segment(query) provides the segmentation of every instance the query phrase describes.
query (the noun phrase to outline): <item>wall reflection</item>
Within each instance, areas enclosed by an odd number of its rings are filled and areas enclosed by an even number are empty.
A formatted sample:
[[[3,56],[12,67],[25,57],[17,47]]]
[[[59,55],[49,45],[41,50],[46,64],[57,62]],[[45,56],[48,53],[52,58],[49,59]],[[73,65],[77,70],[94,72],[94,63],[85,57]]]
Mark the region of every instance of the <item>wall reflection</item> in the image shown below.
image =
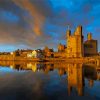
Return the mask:
[[[19,61],[21,62],[17,61],[19,62],[15,61],[17,62],[7,61],[3,61],[1,62],[0,60],[0,66],[5,67],[3,66],[7,66],[11,68],[12,69],[20,71],[23,70],[32,70],[33,72],[37,72],[41,71],[45,73],[46,74],[48,74],[50,71],[57,70],[59,75],[61,76],[66,75],[67,84],[65,84],[69,86],[67,86],[68,90],[68,94],[69,96],[74,92],[72,91],[76,92],[76,94],[80,96],[84,95],[85,77],[86,79],[87,77],[88,82],[88,86],[91,87],[93,87],[95,79],[96,80],[100,80],[100,75],[99,71],[97,71],[95,66],[87,65],[89,64],[77,63],[54,63],[44,62],[46,63],[40,62],[23,62]]]

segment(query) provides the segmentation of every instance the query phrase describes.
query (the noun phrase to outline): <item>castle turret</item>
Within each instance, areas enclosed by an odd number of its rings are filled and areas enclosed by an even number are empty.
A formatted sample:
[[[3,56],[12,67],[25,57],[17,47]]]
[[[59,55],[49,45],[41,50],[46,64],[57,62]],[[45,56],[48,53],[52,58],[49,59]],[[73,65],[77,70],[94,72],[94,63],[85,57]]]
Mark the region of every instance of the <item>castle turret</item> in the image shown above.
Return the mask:
[[[70,35],[71,37],[71,30],[67,30],[66,35],[67,33],[67,39]]]
[[[89,33],[87,35],[87,40],[92,40],[92,35],[93,34]]]
[[[66,33],[66,41],[67,39],[66,44],[66,48],[69,44],[69,40],[71,35],[71,30],[68,29]]]
[[[76,29],[75,33],[73,34],[76,35],[81,35],[82,37],[82,26],[78,26]]]
[[[93,39],[92,36],[92,34],[90,33],[87,34],[87,39],[84,43],[84,55],[87,56],[94,56],[98,54],[98,41]]]

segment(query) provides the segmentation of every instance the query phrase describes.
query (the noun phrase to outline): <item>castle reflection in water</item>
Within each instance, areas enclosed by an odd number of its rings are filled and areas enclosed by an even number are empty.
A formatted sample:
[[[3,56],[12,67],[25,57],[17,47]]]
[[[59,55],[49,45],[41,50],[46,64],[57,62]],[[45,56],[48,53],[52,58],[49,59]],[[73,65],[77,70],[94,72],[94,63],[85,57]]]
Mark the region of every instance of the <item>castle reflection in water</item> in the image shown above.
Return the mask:
[[[52,62],[48,63],[50,62],[45,63],[27,62],[21,62],[17,61],[19,62],[15,61],[17,62],[8,61],[4,62],[6,61],[2,61],[1,63],[0,61],[0,66],[4,66],[2,67],[6,66],[10,67],[12,69],[19,70],[17,71],[28,70],[32,70],[34,72],[38,71],[39,72],[41,71],[45,73],[46,74],[47,74],[51,71],[56,70],[58,70],[58,74],[61,76],[66,75],[66,79],[68,87],[67,90],[68,88],[68,95],[72,95],[71,94],[73,91],[74,88],[75,90],[79,96],[85,95],[84,94],[85,78],[89,81],[88,82],[89,87],[92,87],[94,85],[94,81],[96,80],[100,80],[100,75],[99,71],[95,70],[97,69],[91,65],[91,66],[87,64],[79,63],[59,63],[61,62],[57,63],[50,63]]]

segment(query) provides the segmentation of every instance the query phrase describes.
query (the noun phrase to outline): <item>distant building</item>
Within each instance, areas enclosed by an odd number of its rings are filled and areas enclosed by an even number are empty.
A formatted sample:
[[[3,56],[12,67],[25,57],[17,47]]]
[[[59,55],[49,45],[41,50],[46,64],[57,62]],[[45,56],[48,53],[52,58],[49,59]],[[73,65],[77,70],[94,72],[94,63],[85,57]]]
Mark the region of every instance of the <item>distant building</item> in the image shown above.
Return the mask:
[[[61,42],[58,46],[58,52],[65,52],[66,46],[61,44]]]
[[[31,58],[36,58],[37,56],[37,52],[38,51],[34,50],[26,55],[28,56],[26,57]]]
[[[54,57],[54,53],[53,49],[49,49],[47,46],[43,49],[44,55],[46,58],[53,58]]]
[[[11,52],[11,55],[15,56],[26,57],[28,53],[31,53],[33,51],[29,49],[25,50],[18,50],[20,49],[16,50],[13,52]]]
[[[90,33],[87,34],[87,39],[84,43],[84,56],[94,56],[98,54],[98,47],[97,44],[98,46],[97,40],[92,39],[92,34]]]
[[[27,57],[30,58],[44,58],[44,54],[42,50],[38,49],[37,50],[33,50],[32,52],[27,54]]]
[[[60,43],[58,46],[58,51],[53,53],[54,54],[54,58],[66,58],[66,46]]]
[[[0,52],[0,55],[10,55],[10,52]]]

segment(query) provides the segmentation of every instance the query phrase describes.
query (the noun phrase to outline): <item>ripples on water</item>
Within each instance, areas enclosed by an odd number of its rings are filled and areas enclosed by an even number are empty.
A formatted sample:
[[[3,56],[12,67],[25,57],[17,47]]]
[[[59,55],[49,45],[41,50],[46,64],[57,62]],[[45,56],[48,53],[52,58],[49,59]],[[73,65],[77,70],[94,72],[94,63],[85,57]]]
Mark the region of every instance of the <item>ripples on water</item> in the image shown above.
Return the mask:
[[[100,100],[100,72],[96,70],[96,67],[91,65],[82,64],[78,64],[58,63],[41,63],[23,62],[0,62],[1,67],[0,68],[0,100],[68,100],[85,100]]]

